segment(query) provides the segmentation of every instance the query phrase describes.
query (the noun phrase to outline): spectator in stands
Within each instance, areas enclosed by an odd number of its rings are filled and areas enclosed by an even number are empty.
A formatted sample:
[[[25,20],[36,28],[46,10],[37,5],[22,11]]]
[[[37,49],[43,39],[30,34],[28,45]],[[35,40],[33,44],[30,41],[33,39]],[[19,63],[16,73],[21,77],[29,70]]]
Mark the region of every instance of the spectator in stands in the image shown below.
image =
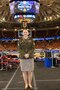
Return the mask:
[[[20,57],[21,61],[20,59],[20,65],[23,77],[25,85],[25,89],[27,89],[29,87],[31,89],[33,89],[32,84],[32,80],[34,68],[34,59],[33,58],[34,54],[33,56],[34,50],[34,43],[32,38],[30,37],[29,36],[29,31],[25,29],[23,31],[23,35],[21,39],[19,41],[19,47]]]

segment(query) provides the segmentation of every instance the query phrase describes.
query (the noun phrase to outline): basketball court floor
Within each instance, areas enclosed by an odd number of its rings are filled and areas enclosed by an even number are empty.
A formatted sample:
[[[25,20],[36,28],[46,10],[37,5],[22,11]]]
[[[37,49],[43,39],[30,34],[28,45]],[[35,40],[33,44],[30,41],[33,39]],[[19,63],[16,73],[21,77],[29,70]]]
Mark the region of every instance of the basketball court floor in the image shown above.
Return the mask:
[[[34,90],[60,90],[60,67],[50,68],[48,68],[44,67],[44,63],[42,62],[35,62],[35,70],[33,76],[33,80],[32,85],[33,83]],[[8,71],[2,70],[4,71],[0,70],[0,90],[24,90],[24,84],[21,71],[20,72],[20,68],[19,65],[17,69],[9,69]],[[29,88],[28,90],[30,90]]]

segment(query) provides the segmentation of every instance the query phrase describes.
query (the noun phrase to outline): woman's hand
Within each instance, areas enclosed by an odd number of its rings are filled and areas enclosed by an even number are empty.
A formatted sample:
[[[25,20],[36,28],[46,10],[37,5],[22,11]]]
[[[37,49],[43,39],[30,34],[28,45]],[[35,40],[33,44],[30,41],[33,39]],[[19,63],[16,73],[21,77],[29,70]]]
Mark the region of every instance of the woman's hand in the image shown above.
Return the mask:
[[[25,54],[24,56],[25,58],[29,58],[29,54]]]

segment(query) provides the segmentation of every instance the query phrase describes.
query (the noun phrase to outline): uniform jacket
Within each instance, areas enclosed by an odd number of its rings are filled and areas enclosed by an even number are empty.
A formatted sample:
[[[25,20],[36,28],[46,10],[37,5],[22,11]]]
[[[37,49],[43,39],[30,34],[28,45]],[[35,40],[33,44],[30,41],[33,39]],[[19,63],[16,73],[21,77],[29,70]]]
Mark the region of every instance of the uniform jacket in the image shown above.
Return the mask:
[[[34,43],[32,38],[25,39],[21,38],[19,41],[19,49],[20,57],[21,59],[25,59],[24,55],[28,53],[29,55],[29,59],[32,58],[33,58],[34,48]]]

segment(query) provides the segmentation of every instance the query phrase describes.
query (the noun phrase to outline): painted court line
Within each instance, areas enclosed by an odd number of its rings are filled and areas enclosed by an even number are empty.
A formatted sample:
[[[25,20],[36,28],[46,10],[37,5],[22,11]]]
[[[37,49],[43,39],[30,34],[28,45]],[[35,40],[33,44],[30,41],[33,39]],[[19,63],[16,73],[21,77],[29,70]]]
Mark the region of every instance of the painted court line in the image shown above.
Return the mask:
[[[7,83],[9,81],[0,81],[0,83]]]
[[[24,83],[24,81],[20,81],[17,83],[21,84],[19,83]]]
[[[6,90],[24,90],[24,88],[9,88]],[[4,90],[4,88],[0,89],[3,90]]]
[[[17,72],[17,70],[20,68],[18,67],[12,76],[10,80],[5,87],[4,90],[7,90],[8,87],[12,81]]]
[[[33,74],[33,78],[34,90],[38,90],[37,89],[36,81],[34,73]]]
[[[54,82],[59,81],[60,83],[60,79],[47,79],[45,80],[35,80],[38,82]]]
[[[39,82],[45,82],[48,81],[48,82],[52,81],[50,82],[55,81],[60,81],[60,79],[49,79],[41,80],[37,80],[35,78],[35,82],[34,81],[35,85],[34,83],[35,87],[37,87],[36,84],[36,82],[35,84],[36,81]],[[24,81],[20,81],[17,83],[24,83]],[[34,78],[34,77],[33,76],[33,78]]]

